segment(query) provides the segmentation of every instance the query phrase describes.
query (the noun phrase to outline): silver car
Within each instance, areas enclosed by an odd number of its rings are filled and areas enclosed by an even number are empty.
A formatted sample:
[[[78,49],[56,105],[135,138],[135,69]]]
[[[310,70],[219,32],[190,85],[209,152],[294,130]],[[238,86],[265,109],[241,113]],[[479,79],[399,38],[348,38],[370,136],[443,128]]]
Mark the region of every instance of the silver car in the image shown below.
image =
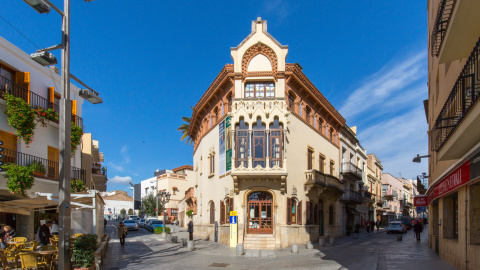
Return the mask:
[[[136,222],[136,221],[128,219],[123,221],[124,224],[127,228],[127,230],[138,230],[138,226]]]
[[[404,225],[402,221],[394,221],[390,222],[388,227],[387,229],[387,233],[402,233],[402,234],[406,232],[407,231],[407,227]]]
[[[145,226],[145,219],[139,219],[141,220],[137,220],[137,223],[140,228],[144,228]]]

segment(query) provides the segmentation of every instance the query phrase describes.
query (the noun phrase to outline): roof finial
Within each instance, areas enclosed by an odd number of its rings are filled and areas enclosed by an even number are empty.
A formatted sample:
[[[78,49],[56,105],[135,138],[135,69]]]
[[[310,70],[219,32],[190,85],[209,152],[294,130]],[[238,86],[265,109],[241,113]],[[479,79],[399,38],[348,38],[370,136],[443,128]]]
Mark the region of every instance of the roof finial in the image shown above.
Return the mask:
[[[261,17],[257,17],[257,21],[261,21],[262,20]]]

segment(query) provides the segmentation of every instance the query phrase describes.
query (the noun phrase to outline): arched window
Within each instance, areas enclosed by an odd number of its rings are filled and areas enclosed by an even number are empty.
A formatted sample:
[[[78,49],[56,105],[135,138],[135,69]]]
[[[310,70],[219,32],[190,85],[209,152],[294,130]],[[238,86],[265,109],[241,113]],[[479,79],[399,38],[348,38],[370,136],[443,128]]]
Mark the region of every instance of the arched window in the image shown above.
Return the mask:
[[[211,201],[210,204],[210,224],[214,224],[215,222],[215,206],[213,201]]]
[[[330,205],[329,208],[329,225],[332,226],[334,225],[334,209],[333,205]]]
[[[294,94],[290,93],[289,92],[288,99],[288,106],[291,111],[295,111],[295,107],[294,102],[295,104],[295,98]]]
[[[299,107],[299,112],[298,112],[301,117],[302,117],[303,114],[302,109],[302,105],[300,102]]]
[[[289,224],[296,224],[301,225],[302,223],[302,202],[295,198],[287,198],[287,218],[286,223]]]
[[[330,129],[330,135],[329,133],[330,137],[330,140],[333,142],[334,141],[333,138],[334,133],[333,135],[334,131],[332,127]]]
[[[232,94],[231,92],[227,95],[228,105],[228,112],[231,112],[232,110]]]
[[[210,113],[209,120],[209,128],[213,127],[212,126],[212,116]]]
[[[224,103],[222,100],[221,109],[221,115],[223,118],[224,112]]]
[[[281,122],[280,124],[278,117],[275,117],[274,121],[269,127],[270,132],[269,143],[270,167],[273,168],[277,166],[281,168],[282,166],[283,140],[283,126]]]
[[[248,126],[245,122],[243,118],[240,118],[240,120],[238,124],[237,122],[236,129],[236,134],[235,138],[236,140],[235,144],[236,150],[236,166],[237,168],[241,166],[241,165],[246,168],[248,167],[249,144],[248,135]]]
[[[218,118],[219,114],[218,108],[217,106],[214,110],[214,121],[215,119],[214,123],[217,124],[219,117]]]
[[[311,110],[309,106],[306,106],[305,111],[305,119],[309,124],[310,122],[310,118]]]
[[[266,165],[265,160],[266,155],[265,142],[266,138],[265,131],[265,124],[263,123],[262,122],[260,117],[258,117],[256,122],[253,126],[252,151],[253,159],[253,168],[260,166],[264,168],[265,168]]]
[[[322,130],[324,123],[322,118],[318,118],[318,128],[321,134],[322,132],[323,134],[323,128]]]

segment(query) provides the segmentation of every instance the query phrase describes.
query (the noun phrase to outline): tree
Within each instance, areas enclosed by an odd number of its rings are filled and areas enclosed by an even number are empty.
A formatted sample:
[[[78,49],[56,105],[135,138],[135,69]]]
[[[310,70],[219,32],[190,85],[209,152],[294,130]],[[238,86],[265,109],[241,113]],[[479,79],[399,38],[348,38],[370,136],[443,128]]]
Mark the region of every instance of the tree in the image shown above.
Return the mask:
[[[128,211],[128,215],[134,215],[134,213],[133,209],[129,209]]]
[[[124,208],[120,210],[120,214],[125,215],[126,214],[126,210]]]
[[[191,119],[190,117],[182,117],[182,119],[185,123],[180,125],[180,127],[176,129],[182,133],[181,141],[184,141],[185,139],[185,144],[191,145],[193,142],[192,138],[189,136],[188,131]]]
[[[141,213],[148,215],[146,216],[155,216],[156,214],[156,204],[155,197],[154,193],[150,193],[143,197],[142,199]],[[160,214],[160,210],[159,208],[159,212]]]

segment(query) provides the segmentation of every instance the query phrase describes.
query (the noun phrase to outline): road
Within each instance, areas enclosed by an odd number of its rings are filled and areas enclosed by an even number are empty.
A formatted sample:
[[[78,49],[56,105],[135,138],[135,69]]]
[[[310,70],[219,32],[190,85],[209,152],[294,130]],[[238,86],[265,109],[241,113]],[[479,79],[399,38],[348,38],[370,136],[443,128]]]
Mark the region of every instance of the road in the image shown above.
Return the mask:
[[[396,235],[392,235],[381,232],[374,235],[362,233],[358,240],[351,237],[344,237],[337,239],[335,245],[327,247],[319,247],[316,243],[311,251],[301,245],[299,254],[291,253],[290,249],[269,251],[263,250],[248,250],[244,256],[235,256],[235,249],[216,243],[195,239],[195,251],[191,252],[177,244],[167,243],[161,236],[152,234],[144,229],[137,231],[129,231],[125,247],[120,246],[114,230],[116,224],[112,223],[107,226],[107,232],[111,232],[114,238],[109,246],[109,252],[103,269],[113,270],[122,269],[210,269],[220,267],[230,269],[351,269],[367,270],[372,269],[384,270],[389,269],[427,270],[425,269],[450,270],[455,268],[439,258],[435,252],[428,248],[426,231],[421,235],[425,238],[418,242],[414,239],[413,231],[410,231],[403,235],[403,241],[397,241]],[[188,237],[185,229],[171,226],[179,238]]]

